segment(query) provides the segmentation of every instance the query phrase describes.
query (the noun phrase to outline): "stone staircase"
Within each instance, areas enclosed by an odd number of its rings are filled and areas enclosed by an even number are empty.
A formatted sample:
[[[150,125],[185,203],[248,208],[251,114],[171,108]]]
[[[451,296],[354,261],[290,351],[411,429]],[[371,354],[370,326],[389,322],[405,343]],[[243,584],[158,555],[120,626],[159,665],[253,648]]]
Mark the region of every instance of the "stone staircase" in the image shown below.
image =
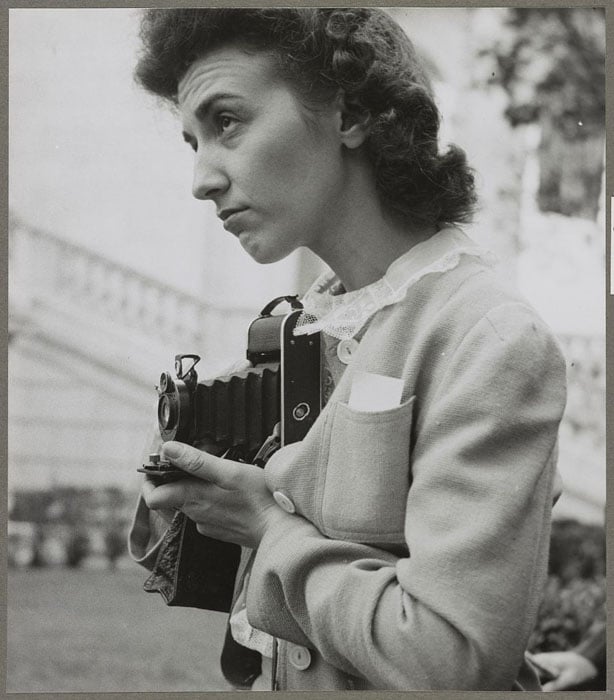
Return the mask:
[[[173,371],[173,358],[178,351],[201,354],[203,373],[238,358],[244,352],[246,327],[258,309],[213,307],[190,295],[46,231],[34,228],[13,214],[9,220],[9,487],[31,488],[73,482],[127,483],[126,475],[140,458],[155,421],[156,385],[161,370]]]

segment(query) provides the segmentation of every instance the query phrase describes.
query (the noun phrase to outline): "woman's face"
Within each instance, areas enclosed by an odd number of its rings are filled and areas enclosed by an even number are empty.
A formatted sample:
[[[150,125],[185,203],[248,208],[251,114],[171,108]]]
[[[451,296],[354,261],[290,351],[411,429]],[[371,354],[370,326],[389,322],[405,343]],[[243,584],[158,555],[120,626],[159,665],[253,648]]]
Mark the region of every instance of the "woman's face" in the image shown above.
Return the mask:
[[[274,262],[283,258],[301,245],[318,251],[319,243],[332,227],[344,195],[345,172],[342,146],[339,136],[342,116],[334,103],[315,112],[308,111],[291,88],[275,74],[272,58],[261,52],[247,52],[236,46],[227,46],[211,52],[193,63],[179,84],[178,100],[185,139],[195,151],[193,193],[196,198],[213,200],[226,229],[238,237],[245,250],[260,263]]]

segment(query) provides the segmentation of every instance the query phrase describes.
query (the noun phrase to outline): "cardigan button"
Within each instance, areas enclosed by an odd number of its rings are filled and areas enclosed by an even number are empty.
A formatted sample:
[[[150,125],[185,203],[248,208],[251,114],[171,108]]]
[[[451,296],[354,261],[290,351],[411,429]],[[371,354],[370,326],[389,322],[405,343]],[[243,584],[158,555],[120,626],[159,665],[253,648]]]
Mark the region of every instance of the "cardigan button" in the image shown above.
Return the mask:
[[[310,666],[312,658],[309,650],[303,646],[293,645],[289,647],[288,655],[288,659],[291,665],[298,670],[306,670]]]
[[[282,509],[291,514],[295,513],[296,509],[293,502],[287,495],[280,491],[273,491],[273,497],[276,502]]]
[[[339,360],[344,364],[349,364],[359,345],[358,341],[354,338],[350,338],[341,340],[337,346],[337,355]]]

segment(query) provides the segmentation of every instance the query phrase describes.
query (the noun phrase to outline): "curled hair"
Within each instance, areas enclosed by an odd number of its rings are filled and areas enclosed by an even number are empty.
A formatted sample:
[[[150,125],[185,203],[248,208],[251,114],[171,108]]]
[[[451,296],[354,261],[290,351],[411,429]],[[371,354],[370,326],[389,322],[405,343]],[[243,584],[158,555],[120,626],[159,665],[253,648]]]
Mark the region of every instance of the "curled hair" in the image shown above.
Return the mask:
[[[440,119],[429,80],[411,42],[396,22],[384,11],[377,9],[266,8],[258,9],[201,8],[197,9],[152,9],[144,11],[141,27],[142,52],[135,73],[137,79],[145,89],[176,104],[178,84],[192,62],[213,49],[233,43],[264,51],[272,56],[280,76],[296,89],[306,103],[321,103],[331,99],[341,90],[348,108],[369,121],[369,130],[365,148],[374,169],[378,194],[385,208],[410,224],[422,226],[470,222],[476,199],[473,174],[461,149],[453,145],[444,153],[439,153],[438,138]]]

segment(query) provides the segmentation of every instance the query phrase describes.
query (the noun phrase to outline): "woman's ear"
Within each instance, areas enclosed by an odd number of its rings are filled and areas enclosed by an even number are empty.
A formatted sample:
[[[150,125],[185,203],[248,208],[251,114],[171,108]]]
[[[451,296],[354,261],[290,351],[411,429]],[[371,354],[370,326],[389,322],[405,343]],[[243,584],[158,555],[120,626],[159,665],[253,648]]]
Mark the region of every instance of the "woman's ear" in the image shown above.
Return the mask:
[[[347,147],[351,149],[355,149],[361,146],[368,136],[370,125],[370,116],[368,112],[358,104],[352,104],[348,102],[343,94],[338,95],[339,123],[339,134],[341,142]]]

